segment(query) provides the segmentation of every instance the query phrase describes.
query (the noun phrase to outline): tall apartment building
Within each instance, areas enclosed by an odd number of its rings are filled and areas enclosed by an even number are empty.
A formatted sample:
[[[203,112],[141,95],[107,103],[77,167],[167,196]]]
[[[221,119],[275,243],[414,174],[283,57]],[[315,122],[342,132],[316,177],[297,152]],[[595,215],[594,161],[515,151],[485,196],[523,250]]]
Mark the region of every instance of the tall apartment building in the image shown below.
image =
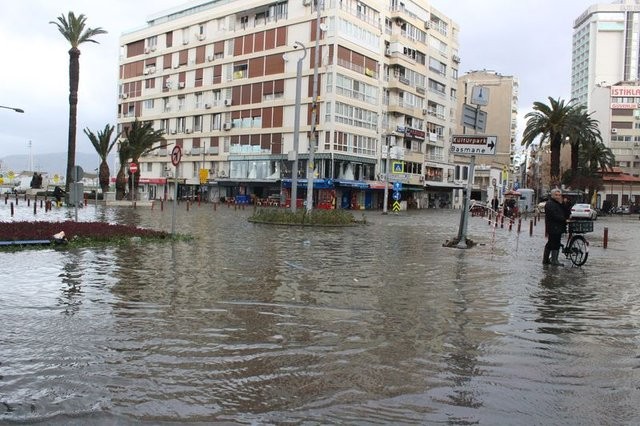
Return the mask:
[[[639,150],[640,136],[640,107],[640,93],[638,86],[640,79],[640,0],[624,0],[606,4],[598,4],[590,7],[574,21],[572,69],[572,97],[588,107],[588,111],[599,121],[599,126],[605,145],[611,148],[616,158],[616,164],[625,172],[638,176],[640,172]],[[562,168],[569,168],[569,148],[562,151]]]
[[[597,85],[612,84],[622,81],[634,81],[640,79],[640,0],[621,0],[608,4],[599,4],[591,6],[574,21],[573,30],[571,96],[580,103],[586,105],[591,109],[590,101],[593,89]]]
[[[181,195],[204,188],[209,199],[220,197],[264,197],[281,193],[287,198],[291,184],[297,69],[298,60],[302,60],[299,147],[299,170],[306,171],[312,127],[316,28],[315,0],[270,1],[256,0],[203,0],[151,17],[144,28],[121,36],[119,126],[121,130],[135,120],[153,121],[155,129],[165,129],[167,142],[140,159],[140,188],[151,199],[173,194],[173,172],[178,179]],[[427,174],[445,187],[453,167],[447,151],[455,107],[457,70],[457,25],[422,2],[406,0],[321,0],[318,75],[314,201],[321,208],[377,208],[381,206],[387,162],[392,180],[403,182],[403,199],[417,199],[430,189],[424,184]],[[174,171],[169,155],[174,145],[182,147],[183,159]],[[305,176],[300,174],[298,197],[306,190]]]
[[[484,88],[488,94],[487,105],[480,108],[487,114],[485,135],[497,136],[496,155],[481,155],[476,157],[476,164],[472,197],[482,201],[492,200],[495,195],[502,200],[502,195],[514,182],[514,177],[518,175],[517,171],[512,169],[512,162],[515,152],[515,146],[517,130],[518,97],[519,87],[517,78],[492,71],[482,70],[469,72],[458,79],[458,93],[460,93],[457,110],[462,111],[464,103],[471,104],[471,94],[474,87],[478,86]],[[473,130],[464,128],[463,123],[458,122],[456,129],[456,134],[474,134]],[[468,157],[457,156],[455,160],[456,164],[468,164]]]

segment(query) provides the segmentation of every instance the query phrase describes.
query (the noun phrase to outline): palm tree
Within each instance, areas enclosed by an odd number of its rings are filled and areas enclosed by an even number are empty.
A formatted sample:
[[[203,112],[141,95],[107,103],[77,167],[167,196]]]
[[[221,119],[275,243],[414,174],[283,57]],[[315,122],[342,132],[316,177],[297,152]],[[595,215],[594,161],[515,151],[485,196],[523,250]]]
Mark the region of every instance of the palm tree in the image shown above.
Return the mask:
[[[592,113],[587,113],[585,105],[580,105],[575,107],[569,119],[572,121],[570,132],[567,137],[571,145],[571,170],[574,175],[578,172],[578,168],[580,164],[579,157],[579,152],[581,148],[587,148],[588,145],[593,145],[603,141],[599,128],[599,123],[596,119],[592,118]]]
[[[552,184],[558,184],[560,180],[560,152],[562,145],[565,141],[566,136],[578,133],[576,121],[574,115],[575,108],[572,104],[573,100],[566,103],[561,99],[556,100],[549,97],[549,105],[539,102],[534,102],[533,111],[526,114],[527,122],[525,129],[523,133],[522,144],[528,147],[534,142],[537,137],[541,137],[540,145],[549,141],[551,154],[551,166],[550,171]]]
[[[126,150],[124,161],[121,155],[120,169],[118,176],[122,173],[122,177],[126,186],[126,178],[124,178],[124,168],[128,159],[131,159],[131,162],[138,163],[139,158],[145,154],[161,147],[161,145],[153,146],[158,142],[165,142],[164,134],[164,130],[153,130],[153,121],[141,122],[136,119],[129,127],[125,127],[124,132],[125,142],[121,145],[120,150],[124,146]],[[135,183],[139,178],[140,168],[133,176],[133,188],[137,187]]]
[[[119,143],[118,148],[119,169],[116,178],[116,199],[121,201],[124,197],[126,192],[127,183],[126,170],[126,166],[128,161],[131,156],[130,153],[130,149],[128,141],[124,140]]]
[[[85,27],[86,21],[86,17],[82,14],[77,16],[72,12],[68,12],[67,17],[60,15],[56,21],[50,21],[50,23],[56,25],[59,31],[67,41],[71,44],[71,48],[68,52],[70,57],[69,62],[69,118],[68,141],[68,150],[66,180],[66,190],[69,194],[69,185],[73,181],[72,174],[75,163],[76,139],[77,106],[78,98],[79,72],[79,57],[81,52],[78,47],[81,44],[87,42],[97,43],[92,37],[108,32],[99,27],[95,28]]]
[[[117,142],[117,137],[112,140],[112,137],[115,127],[111,125],[107,124],[103,130],[99,131],[95,134],[87,128],[83,130],[91,142],[99,156],[101,161],[99,168],[99,183],[103,194],[107,192],[109,188],[110,171],[107,160],[109,154]]]

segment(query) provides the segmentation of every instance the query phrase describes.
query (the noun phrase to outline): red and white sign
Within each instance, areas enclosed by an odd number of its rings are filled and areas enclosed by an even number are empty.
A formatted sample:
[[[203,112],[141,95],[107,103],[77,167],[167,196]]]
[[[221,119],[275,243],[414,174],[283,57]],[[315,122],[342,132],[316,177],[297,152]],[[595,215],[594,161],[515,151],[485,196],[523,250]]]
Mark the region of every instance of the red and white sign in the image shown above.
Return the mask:
[[[138,171],[138,167],[136,163],[132,162],[129,165],[129,167],[130,173],[134,174]]]
[[[640,86],[611,86],[611,97],[640,97]]]
[[[171,161],[173,165],[177,167],[181,160],[182,152],[181,148],[179,145],[175,145],[173,149],[172,150],[171,157]]]

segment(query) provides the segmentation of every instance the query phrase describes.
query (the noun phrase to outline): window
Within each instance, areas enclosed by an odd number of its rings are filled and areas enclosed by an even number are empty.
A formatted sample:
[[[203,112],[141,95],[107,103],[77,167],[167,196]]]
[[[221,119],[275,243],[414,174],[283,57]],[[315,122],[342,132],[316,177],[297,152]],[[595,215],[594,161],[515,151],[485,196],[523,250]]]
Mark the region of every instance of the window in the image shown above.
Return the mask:
[[[211,130],[221,130],[222,114],[214,114],[210,117],[212,117],[211,124]]]
[[[244,64],[234,65],[233,70],[233,79],[240,79],[247,78],[248,65],[246,63]]]
[[[188,44],[189,40],[189,29],[187,28],[183,28],[182,31],[182,40],[183,44]]]
[[[148,99],[144,101],[144,109],[147,110],[152,110],[154,107],[154,99]]]
[[[203,97],[202,93],[196,93],[195,96],[195,107],[198,108],[198,109],[203,107],[202,100],[203,102]]]
[[[147,47],[152,51],[156,50],[157,44],[157,36],[152,36],[147,39]]]
[[[203,117],[202,115],[198,115],[193,117],[193,131],[196,132],[200,132],[202,131],[202,127]]]
[[[169,112],[171,110],[170,103],[170,98],[168,97],[164,97],[163,100],[163,109],[165,112]]]
[[[185,117],[178,117],[176,120],[176,128],[177,132],[184,132],[185,130],[185,124],[186,120]]]

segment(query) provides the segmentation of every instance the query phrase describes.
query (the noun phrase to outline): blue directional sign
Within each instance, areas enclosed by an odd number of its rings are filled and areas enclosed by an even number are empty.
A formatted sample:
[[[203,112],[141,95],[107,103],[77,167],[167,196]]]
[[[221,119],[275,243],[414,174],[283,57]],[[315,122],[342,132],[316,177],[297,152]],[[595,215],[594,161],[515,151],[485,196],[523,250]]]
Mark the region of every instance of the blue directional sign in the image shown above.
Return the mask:
[[[399,201],[401,197],[400,192],[396,191],[394,191],[392,196],[395,201]]]
[[[404,163],[401,161],[396,161],[392,162],[392,173],[397,174],[403,173],[404,171]]]
[[[393,190],[396,191],[401,191],[402,189],[402,183],[400,182],[394,182],[393,185]]]

